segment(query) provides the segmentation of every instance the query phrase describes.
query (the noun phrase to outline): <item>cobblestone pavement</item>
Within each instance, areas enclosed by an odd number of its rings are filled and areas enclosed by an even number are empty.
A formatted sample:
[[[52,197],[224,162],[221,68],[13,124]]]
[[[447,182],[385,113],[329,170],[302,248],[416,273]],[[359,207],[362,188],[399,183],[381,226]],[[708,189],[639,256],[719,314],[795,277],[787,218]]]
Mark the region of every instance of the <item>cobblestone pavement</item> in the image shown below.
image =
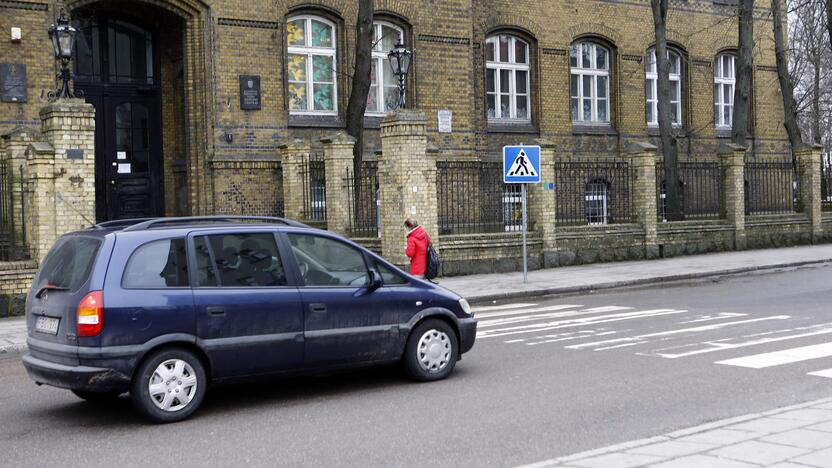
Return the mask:
[[[759,467],[782,468],[832,468],[832,398],[830,398],[765,412],[727,419],[674,432],[661,436],[628,442],[586,452],[526,465],[521,468],[623,468],[640,467],[663,468],[750,468]]]

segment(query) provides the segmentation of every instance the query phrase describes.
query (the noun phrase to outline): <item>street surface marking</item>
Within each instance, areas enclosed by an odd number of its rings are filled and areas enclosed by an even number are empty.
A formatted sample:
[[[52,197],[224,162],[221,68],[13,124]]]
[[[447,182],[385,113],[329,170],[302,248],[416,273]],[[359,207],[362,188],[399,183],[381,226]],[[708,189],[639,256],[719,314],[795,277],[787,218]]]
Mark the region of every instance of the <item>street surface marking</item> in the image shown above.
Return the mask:
[[[517,303],[515,304],[510,304],[490,306],[486,306],[472,307],[472,311],[476,313],[483,312],[498,310],[504,310],[521,308],[530,307],[536,306],[538,304],[528,303]]]
[[[593,326],[597,324],[662,316],[687,313],[687,310],[664,309],[654,309],[650,310],[589,317],[551,322],[539,323],[478,332],[477,339],[505,336],[514,334],[533,333],[564,328],[586,326]]]
[[[615,331],[596,332],[592,330],[588,330],[584,331],[563,333],[561,334],[547,335],[540,337],[536,337],[536,339],[547,338],[552,338],[541,341],[527,342],[527,345],[532,346],[542,344],[573,340],[578,339],[582,339],[590,337],[596,337],[619,333]],[[525,341],[525,339],[517,340],[506,341],[505,343],[521,341]]]
[[[685,321],[680,322],[680,324],[698,323],[707,321],[720,320],[728,318],[733,318],[746,316],[749,314],[741,313],[737,313],[723,312],[716,315],[705,315],[693,320]]]
[[[583,306],[581,305],[558,305],[554,306],[549,306],[531,309],[518,310],[501,312],[478,313],[475,315],[478,319],[483,318],[488,318],[509,316],[529,314],[539,312],[543,312],[567,309],[577,309]],[[479,319],[477,323],[483,323]]]
[[[784,320],[792,317],[785,315],[779,315],[777,316],[765,317],[739,321],[727,322],[673,330],[629,337],[625,337],[602,341],[592,342],[566,346],[569,349],[579,349],[596,347],[600,345],[605,345],[625,343],[641,344],[648,343],[650,338],[661,337],[665,337],[671,335],[709,331],[715,330],[729,326],[746,324],[756,322],[772,320]],[[595,350],[609,349],[613,349],[617,346],[613,346]]]
[[[643,353],[642,355],[656,356],[669,359],[673,359],[707,353],[740,348],[782,341],[832,333],[832,323],[826,323],[806,327],[802,327],[748,335],[736,338],[731,338],[681,346],[664,348],[647,353]],[[736,343],[726,343],[728,341],[740,338],[748,338],[762,336],[768,336],[780,333],[785,333],[803,330],[815,330],[804,333],[768,338],[762,338]],[[690,351],[673,353],[666,352],[664,351],[678,350],[695,347],[704,346]]]
[[[758,369],[832,356],[832,343],[821,344],[788,349],[774,352],[764,353],[716,362],[718,364],[728,365]]]
[[[588,312],[599,312],[597,313],[606,312],[610,312],[624,310],[633,310],[633,307],[626,307],[611,305],[613,306],[606,306],[584,309],[584,310]]]
[[[807,375],[809,375],[827,378],[832,378],[832,369],[828,369],[824,370],[818,371],[808,373]]]

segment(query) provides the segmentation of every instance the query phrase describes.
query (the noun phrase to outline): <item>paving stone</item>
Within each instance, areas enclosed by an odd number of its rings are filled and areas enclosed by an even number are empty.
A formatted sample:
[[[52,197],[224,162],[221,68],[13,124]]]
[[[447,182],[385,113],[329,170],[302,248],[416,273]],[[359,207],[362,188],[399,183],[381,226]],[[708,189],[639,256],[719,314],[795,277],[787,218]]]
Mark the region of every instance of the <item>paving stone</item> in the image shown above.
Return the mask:
[[[726,429],[745,431],[767,433],[773,433],[782,432],[809,425],[812,422],[796,419],[784,419],[780,418],[766,417],[726,427]]]
[[[792,459],[790,461],[820,468],[832,468],[832,449],[824,449],[826,450],[816,451],[806,455]]]
[[[608,467],[625,468],[636,467],[667,460],[667,457],[660,457],[651,455],[620,453],[613,453],[600,456],[579,460],[569,462],[570,464],[581,467],[600,468],[610,468]]]
[[[828,421],[832,421],[832,410],[807,408],[805,409],[795,410],[779,414],[775,416],[776,418],[797,420],[815,422]]]
[[[651,468],[758,468],[760,465],[726,459],[705,455],[693,455],[688,457],[679,458],[666,462],[650,465]]]
[[[709,453],[709,454],[741,461],[765,465],[779,462],[799,456],[809,451],[805,449],[770,443],[757,441],[747,441],[741,443],[717,449]]]
[[[759,439],[762,441],[815,450],[827,448],[832,448],[832,435],[827,432],[818,431],[803,429],[796,429],[789,431],[770,435]]]
[[[678,441],[699,443],[706,444],[710,444],[716,446],[722,446],[736,443],[756,438],[765,435],[767,432],[745,431],[726,429],[715,429],[677,439]]]
[[[816,430],[817,431],[832,432],[832,421],[828,421],[830,422],[826,422],[815,425],[809,426],[806,427],[806,429]]]
[[[715,445],[678,441],[668,441],[635,448],[628,451],[630,453],[652,455],[668,457],[676,457],[705,451],[713,449]]]

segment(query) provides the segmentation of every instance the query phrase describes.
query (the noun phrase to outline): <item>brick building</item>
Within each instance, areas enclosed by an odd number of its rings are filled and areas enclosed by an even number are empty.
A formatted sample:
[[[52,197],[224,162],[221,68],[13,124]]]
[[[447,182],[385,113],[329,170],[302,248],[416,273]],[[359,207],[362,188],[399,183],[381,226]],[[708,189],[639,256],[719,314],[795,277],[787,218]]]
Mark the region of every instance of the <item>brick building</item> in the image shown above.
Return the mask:
[[[96,108],[96,216],[100,219],[132,216],[214,213],[278,214],[283,197],[279,144],[302,137],[314,141],[343,127],[353,58],[356,2],[345,0],[181,0],[113,1],[65,0],[65,5],[79,31],[74,65],[75,85]],[[399,39],[415,53],[408,88],[408,102],[428,115],[428,139],[441,159],[485,159],[497,157],[502,145],[544,139],[554,142],[558,159],[619,158],[631,142],[655,139],[655,72],[651,66],[652,20],[649,1],[563,0],[544,2],[528,0],[375,0],[377,45],[364,151],[370,158],[379,147],[379,120],[397,91],[384,54]],[[736,32],[735,7],[708,0],[673,1],[668,20],[672,50],[673,114],[679,129],[681,157],[693,160],[715,159],[719,142],[726,141],[730,126]],[[0,63],[25,65],[25,94],[19,88],[0,103],[0,135],[41,126],[37,116],[53,86],[54,61],[46,32],[56,10],[54,2],[0,0]],[[756,44],[749,153],[756,158],[788,153],[774,63],[771,24],[762,10],[755,25]],[[451,111],[451,132],[438,132],[438,112]],[[259,86],[259,102],[241,102],[241,97]],[[11,28],[21,28],[21,41],[9,41]]]

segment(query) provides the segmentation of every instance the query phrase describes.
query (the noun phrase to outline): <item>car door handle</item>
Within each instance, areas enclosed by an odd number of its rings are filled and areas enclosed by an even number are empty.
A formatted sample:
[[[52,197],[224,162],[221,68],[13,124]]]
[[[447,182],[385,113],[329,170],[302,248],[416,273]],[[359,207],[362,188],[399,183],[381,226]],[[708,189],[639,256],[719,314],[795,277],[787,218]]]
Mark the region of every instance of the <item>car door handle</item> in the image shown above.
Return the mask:
[[[327,309],[326,305],[321,303],[314,303],[309,305],[309,308],[311,312],[320,313],[324,313],[328,310]]]
[[[206,311],[209,315],[214,316],[225,316],[225,311],[224,307],[212,306],[210,307],[206,307]]]

